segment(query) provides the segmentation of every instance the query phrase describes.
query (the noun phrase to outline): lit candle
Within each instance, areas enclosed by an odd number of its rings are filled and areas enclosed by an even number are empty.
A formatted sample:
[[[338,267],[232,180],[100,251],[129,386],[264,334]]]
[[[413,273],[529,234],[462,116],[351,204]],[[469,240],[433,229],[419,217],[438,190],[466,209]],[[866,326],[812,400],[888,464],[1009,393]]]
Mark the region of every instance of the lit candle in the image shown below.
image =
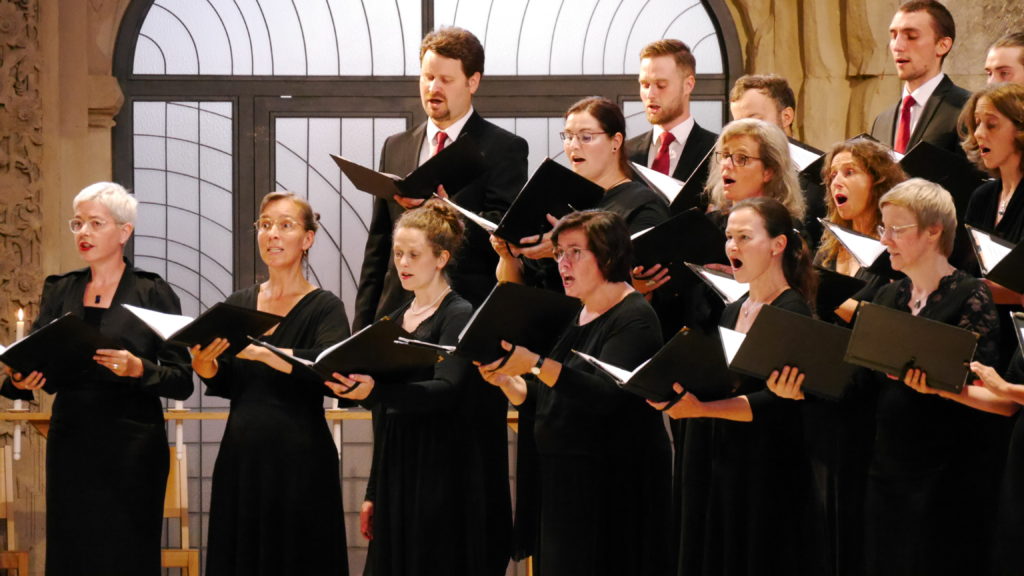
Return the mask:
[[[19,308],[17,316],[18,319],[16,323],[16,341],[20,341],[24,338],[25,334],[24,312],[22,308]],[[20,454],[20,432],[20,425],[16,425],[15,444],[15,452]],[[22,400],[15,400],[13,404],[13,410],[23,410]]]
[[[14,427],[13,448],[13,456],[14,460],[20,460],[22,449],[22,429],[21,422],[17,421]],[[16,342],[24,339],[25,333],[24,312],[22,308],[19,308],[17,316],[16,329]],[[19,411],[23,410],[23,400],[15,400],[13,403],[13,411]]]
[[[16,341],[21,341],[24,337],[25,324],[24,321],[24,313],[23,309],[19,308],[17,315],[18,319],[16,323]]]

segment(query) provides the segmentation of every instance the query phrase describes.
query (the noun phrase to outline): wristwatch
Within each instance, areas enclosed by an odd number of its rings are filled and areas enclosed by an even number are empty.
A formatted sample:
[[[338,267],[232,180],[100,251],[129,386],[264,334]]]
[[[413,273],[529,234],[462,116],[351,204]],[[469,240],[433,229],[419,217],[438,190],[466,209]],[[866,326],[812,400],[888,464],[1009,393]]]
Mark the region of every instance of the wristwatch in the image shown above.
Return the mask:
[[[539,376],[541,372],[542,367],[545,361],[545,356],[539,355],[536,363],[530,370],[531,374],[535,376]]]

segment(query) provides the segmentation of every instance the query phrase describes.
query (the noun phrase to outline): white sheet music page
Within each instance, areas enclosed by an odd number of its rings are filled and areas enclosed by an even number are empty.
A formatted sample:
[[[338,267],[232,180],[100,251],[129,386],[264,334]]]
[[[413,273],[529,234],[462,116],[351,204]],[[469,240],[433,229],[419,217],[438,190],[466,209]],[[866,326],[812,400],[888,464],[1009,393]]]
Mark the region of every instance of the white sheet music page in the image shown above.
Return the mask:
[[[727,364],[731,365],[732,361],[739,350],[747,335],[734,330],[719,326],[719,330],[722,344]]]
[[[969,231],[973,238],[984,274],[986,275],[1003,259],[1010,253],[1012,249],[994,241],[990,235],[974,228],[970,228]]]
[[[667,201],[671,205],[686,183],[632,161],[632,166],[637,173],[651,189],[662,195]]]
[[[604,362],[590,355],[574,350],[573,352],[588,362],[605,372],[620,384],[628,382],[636,372],[627,370]]]
[[[861,267],[869,268],[886,249],[878,240],[853,232],[824,219],[818,220],[833,233],[844,247],[855,257]]]
[[[128,310],[145,323],[159,335],[162,339],[166,340],[193,321],[195,319],[187,316],[164,313],[127,304],[121,304]]]

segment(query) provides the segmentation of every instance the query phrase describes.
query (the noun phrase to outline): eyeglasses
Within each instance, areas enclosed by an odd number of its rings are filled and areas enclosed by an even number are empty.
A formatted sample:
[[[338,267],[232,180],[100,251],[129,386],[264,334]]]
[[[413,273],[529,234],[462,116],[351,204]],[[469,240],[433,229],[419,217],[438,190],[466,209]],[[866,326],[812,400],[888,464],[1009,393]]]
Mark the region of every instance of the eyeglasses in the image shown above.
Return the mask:
[[[592,142],[595,136],[602,134],[606,134],[606,132],[582,132],[576,133],[565,131],[563,131],[558,133],[563,142],[568,143],[574,139],[583,144],[588,144]]]
[[[761,157],[755,157],[740,153],[731,153],[715,152],[715,156],[719,163],[723,162],[728,158],[735,167],[743,167],[751,160],[761,160]]]
[[[583,252],[591,252],[587,249],[578,247],[570,247],[566,249],[556,248],[553,253],[554,260],[558,263],[561,263],[564,259],[573,264],[578,263],[582,257]]]
[[[884,238],[887,235],[894,240],[899,238],[904,230],[906,230],[917,226],[919,225],[911,223],[913,224],[908,224],[888,227],[881,225],[877,226],[876,230],[880,239]]]
[[[84,220],[77,218],[71,218],[68,223],[71,231],[77,234],[87,227],[91,228],[93,231],[97,231],[105,227],[108,223],[108,221],[94,218],[95,219]]]
[[[270,232],[276,224],[279,231],[285,233],[295,230],[299,230],[301,226],[299,222],[291,218],[285,217],[276,220],[268,217],[264,217],[259,219],[253,223],[254,228],[259,232]]]

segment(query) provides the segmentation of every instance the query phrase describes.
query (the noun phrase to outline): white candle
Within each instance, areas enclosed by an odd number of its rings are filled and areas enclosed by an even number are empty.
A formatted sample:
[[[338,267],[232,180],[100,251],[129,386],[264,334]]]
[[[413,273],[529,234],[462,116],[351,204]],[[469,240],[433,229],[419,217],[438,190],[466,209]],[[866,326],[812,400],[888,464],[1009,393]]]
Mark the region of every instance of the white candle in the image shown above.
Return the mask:
[[[24,338],[25,334],[24,312],[22,308],[19,308],[17,315],[18,319],[16,323],[16,341],[20,341]],[[20,423],[15,428],[14,450],[16,455],[20,458]],[[23,410],[23,400],[15,400],[13,404],[13,410]]]
[[[13,460],[20,460],[21,456],[22,448],[21,443],[22,445],[21,438],[22,434],[21,425],[20,421],[15,424],[14,430],[13,447]]]
[[[24,314],[23,309],[19,308],[17,315],[18,319],[16,323],[16,341],[19,341],[23,339],[25,335],[24,333],[25,327],[24,318]]]

